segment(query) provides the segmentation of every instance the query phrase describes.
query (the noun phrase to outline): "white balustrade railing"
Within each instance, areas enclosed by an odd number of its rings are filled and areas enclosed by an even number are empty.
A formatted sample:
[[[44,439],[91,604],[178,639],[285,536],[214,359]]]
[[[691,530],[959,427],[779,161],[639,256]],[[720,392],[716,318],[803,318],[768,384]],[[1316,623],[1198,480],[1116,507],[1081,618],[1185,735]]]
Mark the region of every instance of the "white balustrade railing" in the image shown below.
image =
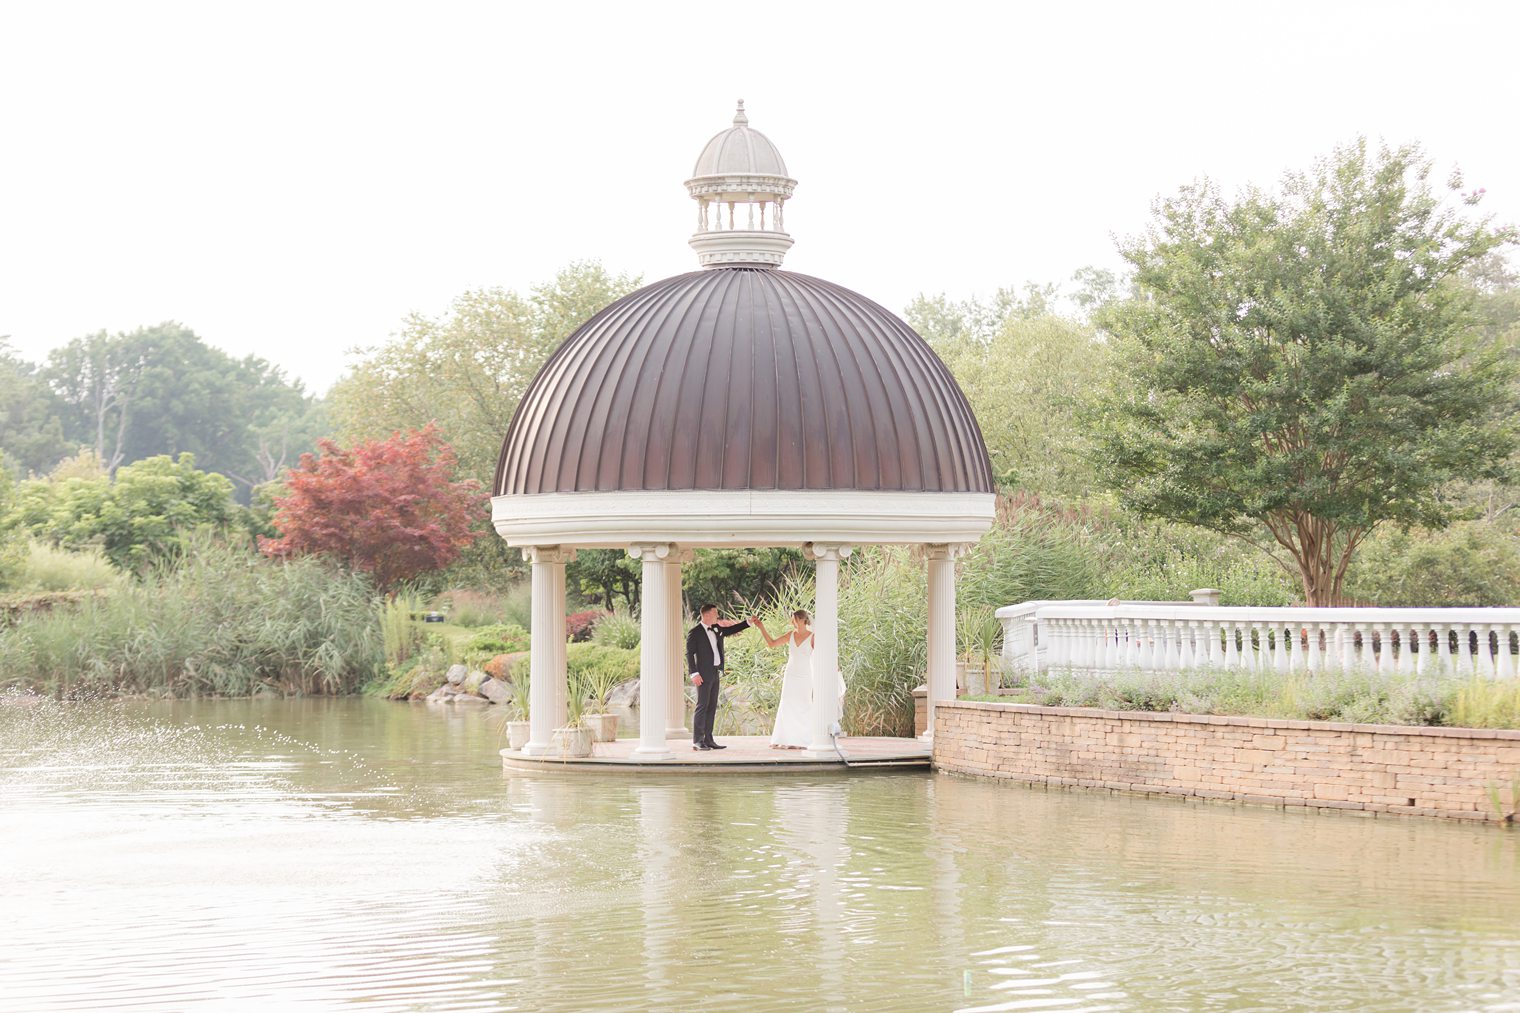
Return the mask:
[[[997,610],[1004,627],[1003,659],[1011,669],[1112,672],[1123,670],[1164,671],[1234,668],[1274,671],[1368,670],[1383,673],[1480,675],[1501,678],[1515,678],[1520,647],[1520,608],[1261,608],[1172,603],[1067,602],[1029,602]]]
[[[1218,604],[1220,591],[1209,587],[1190,592],[1192,600],[1188,602],[1130,601],[1113,599],[1071,600],[1035,600],[1000,608],[995,612],[1003,627],[1003,641],[1002,656],[1006,665],[1017,668],[1039,668],[1039,658],[1044,658],[1047,645],[1042,639],[1035,617],[1039,609],[1052,606],[1105,606],[1118,605],[1171,606],[1192,607]]]

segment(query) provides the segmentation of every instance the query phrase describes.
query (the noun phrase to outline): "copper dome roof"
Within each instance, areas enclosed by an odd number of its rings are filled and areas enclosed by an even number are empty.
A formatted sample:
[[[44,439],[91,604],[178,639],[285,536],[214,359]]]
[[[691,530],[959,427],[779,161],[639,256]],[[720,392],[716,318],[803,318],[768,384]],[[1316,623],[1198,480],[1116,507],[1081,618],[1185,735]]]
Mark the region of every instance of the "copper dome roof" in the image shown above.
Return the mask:
[[[774,270],[736,267],[688,273],[649,285],[605,307],[561,345],[534,379],[515,413],[500,457],[494,491],[499,495],[647,490],[836,490],[989,493],[994,489],[987,452],[969,405],[948,370],[920,336],[889,311],[852,291],[809,276]]]

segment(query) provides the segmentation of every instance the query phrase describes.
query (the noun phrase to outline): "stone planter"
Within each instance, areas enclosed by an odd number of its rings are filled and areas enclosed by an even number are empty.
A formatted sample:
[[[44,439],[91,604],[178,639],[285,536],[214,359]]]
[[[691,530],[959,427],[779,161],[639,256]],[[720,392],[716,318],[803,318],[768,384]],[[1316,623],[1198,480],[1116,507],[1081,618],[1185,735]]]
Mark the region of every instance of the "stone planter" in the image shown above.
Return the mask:
[[[510,749],[521,750],[531,738],[531,721],[507,721],[506,726]]]
[[[564,727],[553,730],[553,740],[561,757],[578,758],[591,756],[592,730],[588,727]]]
[[[582,719],[591,730],[593,735],[593,741],[600,742],[611,742],[617,739],[618,715],[609,713],[584,714]]]

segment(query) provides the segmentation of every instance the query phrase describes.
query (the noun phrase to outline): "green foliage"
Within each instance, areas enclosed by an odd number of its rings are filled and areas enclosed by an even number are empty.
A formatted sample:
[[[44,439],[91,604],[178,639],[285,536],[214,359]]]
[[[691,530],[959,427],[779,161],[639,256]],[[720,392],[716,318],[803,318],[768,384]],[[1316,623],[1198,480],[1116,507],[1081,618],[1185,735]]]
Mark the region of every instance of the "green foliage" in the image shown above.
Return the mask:
[[[597,605],[609,613],[620,605],[631,610],[638,606],[642,575],[641,564],[629,557],[625,551],[605,549],[580,550],[566,568],[567,585],[575,590],[579,604]]]
[[[25,534],[12,519],[17,499],[15,484],[7,467],[4,453],[0,450],[0,591],[16,586],[22,569],[26,552]]]
[[[185,550],[187,538],[202,528],[224,533],[238,517],[230,483],[224,476],[198,471],[193,456],[187,453],[173,459],[162,454],[119,469],[114,479],[69,477],[62,480],[30,480],[21,484],[11,521],[44,542],[75,549],[98,545],[113,564],[125,572],[141,572],[144,568],[174,562]]]
[[[65,438],[61,417],[65,407],[34,366],[16,356],[6,338],[0,335],[0,459],[15,479],[46,471],[72,451],[73,445]]]
[[[1429,165],[1412,146],[1369,154],[1365,142],[1339,150],[1309,173],[1289,175],[1278,196],[1251,189],[1231,203],[1206,181],[1158,203],[1151,233],[1122,251],[1134,268],[1140,296],[1111,306],[1098,317],[1114,337],[1111,388],[1088,415],[1109,483],[1134,510],[1272,544],[1294,560],[1308,604],[1335,604],[1355,549],[1380,522],[1441,527],[1452,515],[1442,491],[1455,479],[1499,474],[1516,443],[1510,390],[1513,366],[1492,347],[1478,344],[1473,290],[1460,273],[1510,237],[1444,206],[1428,185]]]
[[[616,610],[599,620],[593,628],[590,641],[595,644],[629,650],[637,649],[641,641],[641,627],[639,619],[626,612]]]
[[[380,608],[380,624],[382,635],[384,657],[388,667],[394,670],[402,668],[407,662],[415,658],[423,646],[425,632],[424,625],[419,619],[420,601],[415,594],[403,591],[384,601]]]
[[[527,651],[531,645],[528,631],[514,624],[497,624],[480,628],[463,644],[463,650],[466,656],[490,656]]]
[[[1059,496],[1082,496],[1096,484],[1096,475],[1077,412],[1087,394],[1098,385],[1107,358],[1091,324],[1016,305],[984,340],[969,326],[934,347],[950,369],[974,410],[999,484]]]
[[[535,287],[526,295],[498,288],[464,292],[441,319],[414,315],[404,321],[401,332],[390,344],[365,350],[364,357],[331,394],[332,411],[346,442],[380,438],[398,430],[418,429],[434,421],[458,454],[463,474],[489,486],[510,419],[529,382],[552,351],[592,314],[639,285],[638,278],[610,275],[598,264],[586,262],[568,265],[549,282]]]
[[[1396,675],[1362,672],[1280,673],[1243,670],[1209,670],[1177,673],[1129,672],[1104,676],[1041,672],[1018,695],[999,697],[1006,702],[1029,702],[1049,706],[1095,707],[1105,709],[1250,716],[1283,719],[1490,728],[1520,728],[1520,684],[1495,679]]]
[[[246,695],[261,690],[304,693],[350,693],[381,672],[385,656],[373,589],[366,578],[343,574],[316,560],[271,563],[245,550],[199,538],[191,542],[179,568],[157,571],[108,595],[95,596],[75,605],[22,615],[0,638],[0,684],[74,696],[136,692],[231,695]]]
[[[102,332],[76,339],[52,353],[41,375],[57,393],[66,436],[92,448],[110,474],[120,465],[167,453],[193,453],[205,468],[234,478],[244,495],[255,486],[274,479],[327,429],[321,406],[272,364],[251,355],[239,361],[212,347],[183,325],[170,322],[112,336]]]
[[[692,613],[704,603],[718,603],[724,610],[745,602],[774,598],[791,574],[807,569],[801,550],[789,548],[757,548],[753,549],[719,549],[697,550],[692,562],[683,567],[684,600]]]
[[[42,593],[60,591],[110,589],[120,586],[124,578],[97,549],[68,550],[32,540],[25,540],[20,543],[24,550],[9,584],[0,584],[7,589],[25,593]]]
[[[1451,724],[1464,727],[1520,728],[1520,681],[1510,680],[1501,681],[1475,677],[1457,688],[1450,709]]]
[[[567,645],[567,668],[581,696],[596,705],[599,710],[605,710],[609,694],[621,683],[640,677],[640,656],[638,651],[593,643]]]
[[[580,700],[582,705],[588,697],[604,707],[607,694],[619,684],[640,678],[640,656],[639,651],[592,643],[569,643],[566,648],[567,678],[570,698]],[[523,694],[527,694],[531,668],[531,652],[516,661],[512,670],[513,681],[521,681]]]
[[[1421,530],[1380,532],[1366,543],[1347,578],[1347,590],[1352,599],[1382,606],[1434,607],[1520,606],[1520,533],[1504,524],[1467,521],[1436,531]]]

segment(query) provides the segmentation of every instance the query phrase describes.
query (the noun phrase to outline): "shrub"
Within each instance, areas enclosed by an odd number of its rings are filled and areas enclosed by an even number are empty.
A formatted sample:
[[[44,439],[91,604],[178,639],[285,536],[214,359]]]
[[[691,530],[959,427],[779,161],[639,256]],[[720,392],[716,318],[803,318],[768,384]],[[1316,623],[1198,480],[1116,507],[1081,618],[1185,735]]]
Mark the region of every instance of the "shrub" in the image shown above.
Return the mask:
[[[1382,531],[1361,548],[1346,583],[1349,597],[1381,606],[1451,607],[1513,606],[1520,603],[1520,537],[1498,523],[1460,522],[1440,531]]]
[[[566,630],[568,639],[573,642],[583,642],[589,639],[595,625],[604,617],[611,613],[601,610],[587,610],[566,615]]]
[[[613,613],[604,615],[593,627],[590,638],[592,643],[625,649],[637,649],[641,641],[641,628],[639,620],[626,612],[615,609]]]
[[[1388,675],[1366,672],[1277,673],[1242,670],[1206,670],[1177,673],[1129,672],[1100,676],[1045,672],[1031,677],[1029,688],[1004,699],[1053,706],[1094,707],[1105,709],[1178,712],[1346,722],[1496,728],[1520,728],[1520,682],[1494,679]]]
[[[526,651],[531,646],[529,633],[521,627],[511,624],[498,624],[480,628],[464,645],[463,649],[466,655],[498,655]]]
[[[571,695],[583,700],[589,696],[604,703],[605,693],[622,683],[640,676],[640,656],[638,651],[590,643],[572,644],[566,648],[567,679]],[[531,671],[531,654],[522,654],[512,663],[511,672],[514,680],[520,675],[525,686]]]

